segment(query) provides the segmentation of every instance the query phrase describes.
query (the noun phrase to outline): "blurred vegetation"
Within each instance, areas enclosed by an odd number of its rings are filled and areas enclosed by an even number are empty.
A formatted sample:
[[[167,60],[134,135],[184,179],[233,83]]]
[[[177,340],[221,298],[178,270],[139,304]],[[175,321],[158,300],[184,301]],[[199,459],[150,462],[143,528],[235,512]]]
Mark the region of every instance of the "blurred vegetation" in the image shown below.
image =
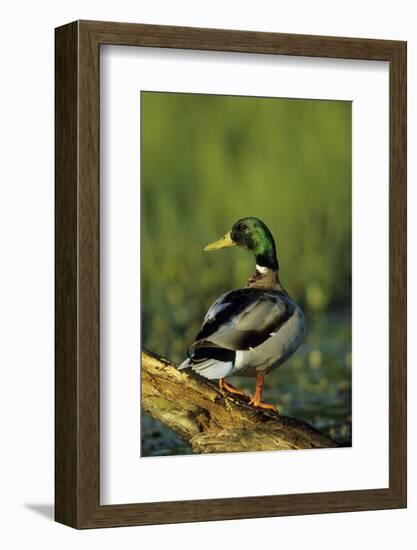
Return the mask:
[[[229,289],[242,287],[253,270],[255,260],[247,251],[236,249],[204,254],[203,247],[226,232],[237,219],[244,216],[257,216],[266,223],[276,239],[281,283],[306,312],[308,332],[305,343],[286,365],[267,376],[265,396],[278,404],[284,414],[292,414],[311,421],[346,444],[350,444],[351,385],[350,366],[351,330],[351,102],[260,98],[145,92],[141,96],[141,138],[142,345],[177,362],[181,361],[199,329],[204,315],[214,299]],[[240,382],[252,391],[253,380],[243,378]],[[165,454],[163,438],[156,454]],[[152,434],[160,429],[150,426]]]

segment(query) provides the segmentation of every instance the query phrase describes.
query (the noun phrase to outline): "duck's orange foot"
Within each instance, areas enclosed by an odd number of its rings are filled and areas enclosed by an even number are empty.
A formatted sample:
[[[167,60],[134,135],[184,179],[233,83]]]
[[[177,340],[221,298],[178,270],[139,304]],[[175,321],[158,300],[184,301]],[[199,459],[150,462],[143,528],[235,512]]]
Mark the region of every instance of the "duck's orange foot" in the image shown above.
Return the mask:
[[[226,390],[230,393],[235,395],[239,395],[245,397],[249,397],[245,392],[236,388],[232,385],[226,382],[224,378],[220,378],[222,379],[219,379],[219,386],[221,390]]]
[[[271,410],[279,414],[278,410],[275,405],[263,402],[257,399],[256,400],[256,395],[249,400],[249,405],[253,405],[255,407],[264,409]]]

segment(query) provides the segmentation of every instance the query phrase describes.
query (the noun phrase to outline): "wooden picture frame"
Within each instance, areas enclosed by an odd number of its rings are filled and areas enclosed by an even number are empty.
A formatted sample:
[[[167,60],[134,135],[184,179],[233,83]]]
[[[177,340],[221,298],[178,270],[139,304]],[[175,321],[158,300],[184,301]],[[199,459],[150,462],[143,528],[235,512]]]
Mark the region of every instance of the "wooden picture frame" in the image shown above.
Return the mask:
[[[55,521],[77,528],[90,528],[247,518],[398,508],[406,507],[406,42],[223,30],[87,21],[77,21],[56,29],[56,340],[56,400],[55,405],[56,469],[55,473],[56,487]],[[99,64],[100,46],[106,44],[252,53],[346,59],[389,61],[390,105],[389,262],[390,292],[389,319],[389,488],[255,497],[114,505],[100,505],[99,430],[100,423],[99,280]]]

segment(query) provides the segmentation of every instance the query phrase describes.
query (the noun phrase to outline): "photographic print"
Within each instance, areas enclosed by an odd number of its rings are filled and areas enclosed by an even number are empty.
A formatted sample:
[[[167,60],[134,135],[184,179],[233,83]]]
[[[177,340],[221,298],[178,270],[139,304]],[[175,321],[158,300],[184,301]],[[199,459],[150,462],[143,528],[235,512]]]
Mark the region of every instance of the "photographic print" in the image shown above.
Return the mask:
[[[406,437],[406,96],[407,43],[398,41],[76,20],[56,29],[55,237],[55,520],[78,529],[404,508],[407,504]]]
[[[349,101],[211,95],[141,91],[141,272],[142,320],[141,457],[204,453],[282,450],[352,446],[351,326],[351,277],[352,109]]]

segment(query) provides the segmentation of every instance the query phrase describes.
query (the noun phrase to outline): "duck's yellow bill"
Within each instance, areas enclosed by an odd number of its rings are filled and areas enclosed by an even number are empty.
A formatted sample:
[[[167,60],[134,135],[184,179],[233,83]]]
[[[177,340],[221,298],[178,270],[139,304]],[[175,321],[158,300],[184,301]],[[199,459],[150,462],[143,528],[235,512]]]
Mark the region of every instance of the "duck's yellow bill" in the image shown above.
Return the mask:
[[[215,250],[228,247],[236,246],[236,243],[232,240],[231,235],[231,231],[227,233],[222,237],[218,240],[214,242],[207,245],[204,249],[204,251],[208,251]]]

